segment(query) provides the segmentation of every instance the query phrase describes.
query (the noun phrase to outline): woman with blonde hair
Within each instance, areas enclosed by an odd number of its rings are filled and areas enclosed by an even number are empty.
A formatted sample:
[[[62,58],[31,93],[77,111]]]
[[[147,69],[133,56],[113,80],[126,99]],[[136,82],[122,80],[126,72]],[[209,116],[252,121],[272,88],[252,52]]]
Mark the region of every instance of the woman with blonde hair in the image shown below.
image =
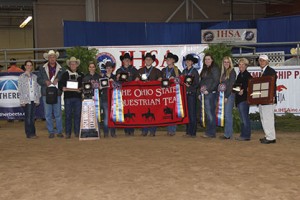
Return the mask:
[[[233,134],[233,121],[232,112],[234,104],[235,96],[234,92],[232,94],[232,89],[236,79],[236,72],[235,72],[232,60],[229,56],[223,57],[222,66],[220,80],[220,84],[224,84],[226,87],[225,86],[224,97],[225,97],[224,102],[225,103],[224,108],[224,114],[225,122],[224,135],[220,136],[220,139],[231,139]]]
[[[241,88],[237,91],[235,98],[235,101],[240,115],[241,121],[241,132],[240,137],[236,138],[237,140],[242,141],[249,141],[251,138],[251,126],[249,116],[249,105],[247,102],[247,98],[248,80],[252,78],[251,74],[247,71],[247,68],[249,64],[249,61],[245,58],[241,58],[238,62],[239,69],[239,73],[236,80],[235,84],[237,88]]]

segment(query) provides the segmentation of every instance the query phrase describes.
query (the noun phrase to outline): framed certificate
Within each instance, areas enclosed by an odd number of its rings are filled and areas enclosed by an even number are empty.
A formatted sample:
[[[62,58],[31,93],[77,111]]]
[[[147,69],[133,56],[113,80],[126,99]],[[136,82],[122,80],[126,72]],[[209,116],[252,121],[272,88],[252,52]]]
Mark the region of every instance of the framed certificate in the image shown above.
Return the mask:
[[[248,87],[247,102],[250,104],[272,104],[274,99],[275,81],[275,77],[273,76],[265,76],[261,77],[255,78],[249,80],[248,83]]]
[[[76,81],[67,81],[66,86],[67,89],[78,89],[78,82]]]

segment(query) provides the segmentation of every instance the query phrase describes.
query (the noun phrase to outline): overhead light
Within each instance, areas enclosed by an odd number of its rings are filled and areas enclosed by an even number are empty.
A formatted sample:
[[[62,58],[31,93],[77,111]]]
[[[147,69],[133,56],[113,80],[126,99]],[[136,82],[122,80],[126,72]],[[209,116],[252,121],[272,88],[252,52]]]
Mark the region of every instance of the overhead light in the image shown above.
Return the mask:
[[[28,16],[20,25],[20,26],[18,27],[23,28],[32,20],[32,16]]]

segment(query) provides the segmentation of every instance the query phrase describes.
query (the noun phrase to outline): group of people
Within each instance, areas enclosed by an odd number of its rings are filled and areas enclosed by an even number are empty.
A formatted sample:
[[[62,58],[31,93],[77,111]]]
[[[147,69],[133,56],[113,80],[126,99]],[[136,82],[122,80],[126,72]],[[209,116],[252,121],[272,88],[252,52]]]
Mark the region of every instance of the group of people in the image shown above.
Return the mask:
[[[73,57],[66,61],[69,68],[65,70],[57,61],[59,53],[51,50],[43,55],[47,62],[41,66],[37,75],[32,73],[33,68],[33,64],[30,60],[25,62],[25,71],[19,78],[19,83],[20,103],[25,112],[25,131],[27,138],[37,138],[34,123],[34,119],[35,107],[39,104],[40,96],[42,96],[44,106],[46,123],[50,138],[58,137],[63,138],[64,136],[63,132],[61,108],[61,96],[64,92],[65,132],[65,138],[71,138],[72,128],[72,123],[75,137],[79,137],[82,96],[82,84],[85,82],[98,82],[100,78],[107,78],[111,81],[120,81],[121,77],[120,74],[124,73],[128,74],[127,81],[147,81],[168,79],[172,79],[180,76],[191,77],[190,81],[185,81],[189,122],[186,126],[186,132],[185,137],[196,137],[197,127],[197,106],[198,98],[203,101],[206,129],[203,138],[216,138],[216,107],[220,84],[225,85],[225,89],[224,93],[225,121],[224,135],[220,136],[221,139],[231,139],[233,136],[233,126],[232,111],[235,103],[239,111],[241,120],[241,133],[237,140],[242,141],[249,141],[251,138],[251,129],[249,115],[249,104],[247,103],[248,81],[252,76],[247,70],[249,62],[246,58],[241,58],[238,63],[240,73],[236,75],[231,57],[223,57],[221,69],[216,65],[213,55],[205,54],[203,61],[203,67],[200,75],[194,65],[200,61],[192,54],[185,55],[184,59],[186,67],[181,72],[175,64],[179,60],[178,56],[170,52],[165,57],[167,66],[161,70],[157,69],[153,64],[157,57],[149,52],[143,56],[145,66],[137,70],[132,64],[133,57],[128,53],[121,55],[122,66],[113,74],[115,64],[109,61],[104,64],[105,69],[105,73],[96,73],[96,63],[90,62],[88,67],[89,73],[85,75],[78,71],[80,60]],[[262,123],[265,134],[264,138],[260,139],[261,143],[268,144],[276,142],[274,123],[274,104],[277,102],[275,97],[274,102],[269,105],[259,105],[259,109]],[[104,137],[116,137],[116,129],[108,127],[108,105],[107,88],[99,88],[100,104],[104,114],[103,127]],[[276,76],[275,70],[268,66],[268,57],[262,54],[259,58],[259,63],[262,70],[262,76]],[[48,103],[46,97],[48,87],[57,87],[57,96],[54,102]],[[155,136],[157,127],[155,126],[141,128],[141,136]],[[70,80],[74,80],[78,82],[78,89],[69,89],[66,83]],[[167,135],[173,136],[176,132],[176,125],[171,125],[167,127]],[[134,128],[124,128],[125,135],[130,136],[134,135]],[[238,85],[240,90],[232,90]],[[55,127],[53,123],[55,120]]]

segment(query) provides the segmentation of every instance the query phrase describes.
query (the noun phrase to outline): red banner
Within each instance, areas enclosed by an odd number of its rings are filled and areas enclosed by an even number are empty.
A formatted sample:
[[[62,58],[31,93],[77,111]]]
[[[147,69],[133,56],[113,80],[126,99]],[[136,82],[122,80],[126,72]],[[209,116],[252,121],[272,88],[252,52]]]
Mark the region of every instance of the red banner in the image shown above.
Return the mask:
[[[118,101],[119,96],[113,86],[108,89],[108,101],[109,115],[108,126],[111,127],[121,128],[159,126],[167,126],[177,124],[185,124],[189,122],[188,115],[188,111],[186,101],[186,96],[185,85],[182,83],[175,84],[174,80],[170,80],[170,85],[167,87],[162,87],[160,81],[149,81],[145,82],[141,81],[124,82],[119,89],[119,94],[121,94],[121,101]],[[113,110],[120,106],[114,103],[123,101],[123,110],[121,113],[124,117],[124,123],[115,119],[121,109]]]

